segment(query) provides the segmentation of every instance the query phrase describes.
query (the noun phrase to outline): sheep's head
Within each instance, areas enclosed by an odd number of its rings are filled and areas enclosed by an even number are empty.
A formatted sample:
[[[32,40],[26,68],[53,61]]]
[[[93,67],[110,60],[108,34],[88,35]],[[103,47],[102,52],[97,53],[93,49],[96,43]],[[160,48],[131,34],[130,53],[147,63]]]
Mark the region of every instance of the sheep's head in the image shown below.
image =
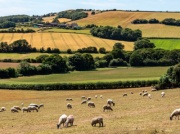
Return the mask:
[[[172,116],[170,116],[170,120],[172,120]]]
[[[57,129],[59,129],[60,125],[58,123],[57,125]]]
[[[113,106],[115,106],[115,103],[113,101]]]

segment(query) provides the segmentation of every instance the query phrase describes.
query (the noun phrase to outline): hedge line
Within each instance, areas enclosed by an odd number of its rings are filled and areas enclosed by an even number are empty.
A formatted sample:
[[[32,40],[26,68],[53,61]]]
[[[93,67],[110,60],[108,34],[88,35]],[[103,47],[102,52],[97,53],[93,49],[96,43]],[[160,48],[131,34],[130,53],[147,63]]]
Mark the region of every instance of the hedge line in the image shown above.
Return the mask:
[[[88,90],[105,89],[113,89],[126,88],[130,88],[145,87],[154,85],[158,84],[158,80],[150,80],[144,81],[146,80],[139,81],[140,80],[136,81],[126,81],[110,82],[106,82],[88,83],[63,83],[45,84],[0,84],[0,89],[9,89],[13,90],[17,89],[26,90],[83,90],[90,89]]]

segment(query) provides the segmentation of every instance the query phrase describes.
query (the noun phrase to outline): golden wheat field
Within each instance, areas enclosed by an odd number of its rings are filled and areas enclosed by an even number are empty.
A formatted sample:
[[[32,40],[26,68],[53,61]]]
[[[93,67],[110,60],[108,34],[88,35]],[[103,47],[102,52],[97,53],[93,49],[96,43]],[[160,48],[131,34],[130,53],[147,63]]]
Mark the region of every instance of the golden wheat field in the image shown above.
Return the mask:
[[[51,23],[56,16],[52,16],[48,17],[43,17],[42,20],[43,18],[43,22],[47,22]]]
[[[133,49],[133,42],[119,41],[115,40],[103,39],[91,36],[91,35],[76,34],[70,33],[55,33],[49,32],[47,33],[5,33],[0,33],[0,42],[6,42],[9,44],[13,42],[14,41],[21,39],[26,39],[32,46],[33,47],[40,48],[44,47],[45,48],[49,47],[54,48],[58,48],[62,51],[65,51],[70,48],[71,49],[75,51],[76,50],[80,48],[92,46],[97,48],[98,50],[101,46],[102,47],[106,48],[106,50],[111,51],[115,42],[120,42],[125,45],[125,50],[130,51],[134,50]]]
[[[161,97],[161,92],[163,91],[150,92],[150,86],[145,88],[124,89],[108,90],[103,90],[61,91],[33,91],[11,90],[0,90],[0,107],[6,107],[6,111],[0,112],[1,116],[0,127],[0,133],[5,134],[59,134],[57,133],[66,134],[122,134],[126,133],[131,134],[153,134],[157,133],[162,134],[179,134],[180,128],[180,120],[174,120],[170,121],[169,117],[173,110],[179,107],[180,102],[179,98],[180,94],[179,89],[163,90],[166,94],[164,98]],[[20,111],[17,113],[11,113],[10,108],[16,105],[21,107],[22,102],[26,107],[31,103],[39,104],[43,103],[44,107],[40,108],[38,112],[32,112],[28,113]],[[57,129],[56,127],[59,117],[63,114],[70,115],[70,114],[74,115],[75,121],[72,127],[65,128],[61,125],[61,129]],[[91,127],[91,119],[97,116],[102,116],[104,121],[104,127],[98,127],[98,123],[96,127]],[[90,108],[85,104],[81,104],[81,96],[91,97],[93,102],[96,104],[95,108]],[[107,111],[103,112],[102,106],[106,104],[106,102],[110,98],[115,102],[115,106],[112,107],[114,111]],[[145,97],[140,96],[139,92],[143,90],[146,90],[151,93],[152,99]],[[67,103],[71,103],[73,107],[72,109],[67,109],[66,106]],[[71,98],[74,100],[70,102],[66,101],[66,98]],[[123,97],[124,92],[125,93],[129,94],[125,97]],[[103,99],[98,97],[103,94]],[[93,96],[98,95],[97,99]],[[130,94],[131,91],[135,94]]]
[[[136,25],[130,23],[134,20],[137,19],[150,19],[155,18],[161,21],[166,18],[172,18],[179,19],[180,17],[180,13],[173,13],[155,12],[134,12],[116,11],[110,11],[108,12],[99,13],[95,15],[90,15],[89,17],[75,21],[73,22],[75,22],[82,26],[89,24],[93,24],[105,26],[107,25],[116,26],[120,25],[123,27],[131,28],[134,29],[138,29],[142,30],[143,36],[144,37],[180,37],[180,32],[179,34],[180,28],[180,27],[172,26],[168,26],[160,24],[148,24],[140,25],[136,24]]]

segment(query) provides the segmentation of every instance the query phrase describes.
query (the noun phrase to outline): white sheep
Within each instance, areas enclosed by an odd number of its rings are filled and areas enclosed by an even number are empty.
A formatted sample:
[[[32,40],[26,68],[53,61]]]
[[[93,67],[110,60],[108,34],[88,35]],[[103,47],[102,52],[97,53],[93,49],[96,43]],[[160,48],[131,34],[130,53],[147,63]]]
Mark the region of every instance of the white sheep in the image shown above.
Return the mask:
[[[103,95],[100,95],[100,98],[103,98]]]
[[[98,95],[95,95],[96,100],[98,97]]]
[[[91,97],[87,97],[87,101],[91,100]]]
[[[81,96],[81,99],[86,99],[86,97],[85,96]]]
[[[23,107],[22,110],[24,114],[24,111],[29,112],[31,112],[28,107]]]
[[[130,94],[133,94],[133,92],[130,92]]]
[[[99,123],[99,127],[103,127],[103,118],[101,117],[96,117],[92,119],[91,124],[92,126],[96,126],[97,123]]]
[[[39,106],[36,104],[32,103],[28,106],[33,106],[39,109]]]
[[[1,110],[2,112],[7,110],[6,109],[5,107],[1,107]]]
[[[155,86],[151,86],[151,91],[157,91],[156,87]]]
[[[18,106],[13,106],[14,108],[20,111],[21,111],[21,108]]]
[[[140,92],[139,95],[142,95],[142,92]]]
[[[170,120],[172,120],[175,115],[175,120],[177,116],[179,121],[180,111],[180,107],[179,109],[175,109],[170,116]]]
[[[39,108],[44,107],[44,104],[39,104],[38,109],[41,109]]]
[[[107,105],[111,105],[110,106],[112,105],[115,106],[115,104],[112,99],[108,99],[107,101]]]
[[[93,108],[95,108],[95,106],[94,102],[88,102],[88,107]]]
[[[12,114],[13,113],[17,112],[18,114],[18,110],[16,108],[12,107],[11,110]]]
[[[84,100],[80,103],[82,104],[86,104],[87,102],[88,101]]]
[[[33,113],[35,109],[37,113],[38,112],[38,108],[35,106],[28,106],[29,111],[33,111]]]
[[[60,116],[59,119],[57,126],[57,129],[61,128],[60,127],[62,123],[64,127],[64,123],[65,123],[67,119],[67,115],[64,114]]]
[[[74,116],[73,115],[69,115],[67,118],[66,123],[65,121],[65,125],[67,128],[69,123],[72,127],[73,126],[74,120]]]
[[[72,105],[69,103],[67,103],[67,108],[70,109],[72,108]]]
[[[150,93],[149,95],[148,93],[148,98],[151,99],[152,98]]]
[[[73,99],[71,98],[66,98],[66,101],[73,101]]]
[[[164,97],[165,96],[165,92],[161,92],[161,97]]]
[[[128,95],[126,94],[128,93],[125,93],[124,92],[123,97]]]
[[[142,96],[145,97],[143,96],[148,96],[148,93],[146,92],[144,92]]]
[[[104,105],[103,108],[103,112],[105,112],[105,110],[110,111],[108,110],[112,111],[113,111],[113,110],[110,105]]]

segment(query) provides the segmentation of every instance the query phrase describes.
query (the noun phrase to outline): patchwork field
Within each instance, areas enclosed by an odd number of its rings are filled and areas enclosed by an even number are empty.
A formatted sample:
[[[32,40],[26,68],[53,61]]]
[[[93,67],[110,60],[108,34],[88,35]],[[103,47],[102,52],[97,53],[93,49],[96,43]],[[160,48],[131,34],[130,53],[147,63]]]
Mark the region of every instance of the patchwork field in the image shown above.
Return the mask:
[[[42,75],[38,75],[29,77],[23,77],[7,79],[1,79],[0,84],[6,83],[7,84],[26,84],[24,83],[31,84],[42,84],[47,83],[45,84],[52,83],[79,83],[98,82],[109,82],[133,80],[137,81],[138,80],[159,80],[160,76],[166,73],[166,72],[169,67],[145,67],[135,68],[129,67],[131,68],[124,67],[120,67],[118,68],[105,68],[99,69],[92,71],[74,71],[69,73],[63,74]]]
[[[180,39],[150,39],[150,41],[154,43],[156,47],[156,48],[160,48],[168,50],[179,49],[180,49]]]
[[[130,51],[134,50],[133,49],[133,42],[120,41],[114,40],[103,39],[91,36],[91,35],[80,34],[66,33],[55,33],[49,32],[51,33],[31,33],[25,34],[21,33],[17,34],[13,33],[0,33],[0,42],[4,42],[11,43],[14,41],[21,39],[26,39],[33,47],[40,48],[44,47],[45,48],[49,47],[54,48],[58,48],[62,51],[65,51],[70,48],[72,50],[76,50],[80,48],[92,46],[99,48],[102,47],[106,48],[106,50],[111,51],[115,42],[120,42],[125,45],[125,50]]]
[[[180,120],[174,120],[170,121],[169,117],[173,110],[179,107],[180,100],[179,99],[179,89],[164,90],[166,94],[164,98],[161,98],[161,92],[163,91],[150,92],[150,87],[145,88],[126,89],[108,90],[98,90],[94,91],[90,90],[74,91],[32,91],[10,90],[0,90],[0,107],[5,106],[8,111],[1,112],[0,133],[7,134],[22,134],[26,133],[31,134],[60,134],[88,134],[117,134],[121,133],[136,134],[153,134],[157,133],[164,134],[179,134],[180,128],[179,126]],[[25,107],[31,103],[44,104],[44,108],[39,109],[39,112],[24,113],[21,111],[18,113],[11,113],[10,110],[11,107],[16,105],[20,107],[23,102]],[[56,127],[59,117],[63,114],[69,115],[73,114],[75,119],[73,127],[63,128],[61,125],[61,129],[57,129]],[[97,116],[102,116],[104,120],[104,127],[95,127],[91,127],[91,119]],[[81,105],[81,96],[91,97],[96,106],[95,108],[89,108],[87,104]],[[106,103],[106,102],[110,97],[117,104],[112,107],[114,111],[104,112],[102,108]],[[152,99],[145,97],[139,96],[139,91],[146,90],[151,93]],[[72,109],[67,109],[66,106],[67,103],[66,98],[70,98],[74,99],[71,103],[73,107]],[[103,95],[103,99],[98,98],[100,94]],[[121,96],[125,93],[129,95],[126,97]],[[95,95],[98,95],[97,99],[94,98]],[[135,94],[130,94],[131,91]]]
[[[158,24],[151,24],[137,25],[131,24],[132,21],[136,19],[150,19],[155,18],[161,21],[166,18],[172,18],[179,19],[180,17],[180,13],[171,13],[153,12],[134,12],[116,11],[108,11],[110,12],[105,12],[94,15],[92,15],[86,18],[80,20],[74,21],[77,23],[82,26],[84,26],[88,24],[93,24],[105,26],[108,25],[115,26],[122,25],[120,26],[134,29],[138,29],[142,30],[143,36],[144,37],[180,37],[180,33],[177,31],[180,31],[180,27],[173,26],[169,26]]]

